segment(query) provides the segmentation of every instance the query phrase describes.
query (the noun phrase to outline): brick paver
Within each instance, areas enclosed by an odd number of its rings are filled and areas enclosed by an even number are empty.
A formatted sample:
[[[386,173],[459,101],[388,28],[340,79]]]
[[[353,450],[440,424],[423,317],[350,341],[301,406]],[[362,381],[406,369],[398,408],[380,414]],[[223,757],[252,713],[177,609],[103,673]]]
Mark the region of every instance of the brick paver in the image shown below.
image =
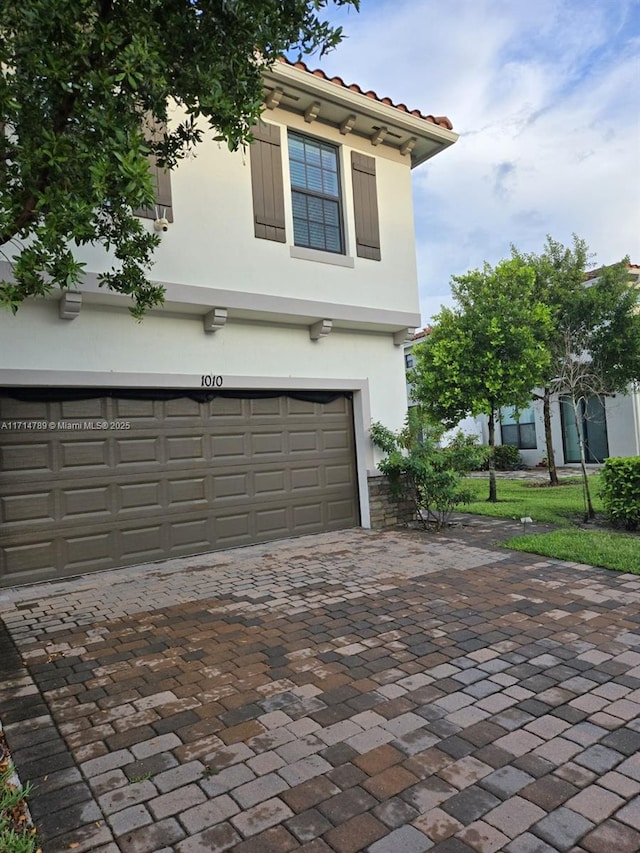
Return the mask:
[[[640,578],[496,549],[492,541],[518,527],[486,520],[444,533],[344,531],[6,591],[0,602],[0,718],[20,776],[33,782],[32,811],[46,853],[213,853],[230,850],[234,853],[423,853],[554,853],[630,853],[640,848]]]

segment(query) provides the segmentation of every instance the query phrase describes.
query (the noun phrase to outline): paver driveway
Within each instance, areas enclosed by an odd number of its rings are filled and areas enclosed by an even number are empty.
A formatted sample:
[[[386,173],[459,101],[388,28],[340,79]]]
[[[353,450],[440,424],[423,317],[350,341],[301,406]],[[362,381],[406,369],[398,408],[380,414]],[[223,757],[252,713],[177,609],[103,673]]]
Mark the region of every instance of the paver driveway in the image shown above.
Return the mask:
[[[19,653],[5,632],[1,647],[3,675],[0,713],[20,777],[35,782],[31,805],[45,853],[74,850],[78,853],[195,853],[230,850],[240,853],[356,853],[422,853],[585,851],[592,853],[631,853],[640,849],[640,578],[498,550],[487,545],[496,527],[489,522],[469,535],[351,530],[4,592],[0,612]]]

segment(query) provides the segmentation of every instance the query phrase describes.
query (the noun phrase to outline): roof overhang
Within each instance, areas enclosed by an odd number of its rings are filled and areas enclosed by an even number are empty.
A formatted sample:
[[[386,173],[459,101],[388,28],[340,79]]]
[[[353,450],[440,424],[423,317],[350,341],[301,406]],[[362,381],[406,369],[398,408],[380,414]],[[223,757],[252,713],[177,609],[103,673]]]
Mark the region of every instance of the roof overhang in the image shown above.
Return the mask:
[[[266,110],[277,107],[303,115],[306,119],[338,128],[343,135],[352,134],[370,141],[374,146],[381,145],[395,149],[405,156],[410,157],[411,168],[418,166],[456,142],[458,134],[429,120],[406,112],[309,72],[282,62],[276,62],[273,67],[264,71]]]

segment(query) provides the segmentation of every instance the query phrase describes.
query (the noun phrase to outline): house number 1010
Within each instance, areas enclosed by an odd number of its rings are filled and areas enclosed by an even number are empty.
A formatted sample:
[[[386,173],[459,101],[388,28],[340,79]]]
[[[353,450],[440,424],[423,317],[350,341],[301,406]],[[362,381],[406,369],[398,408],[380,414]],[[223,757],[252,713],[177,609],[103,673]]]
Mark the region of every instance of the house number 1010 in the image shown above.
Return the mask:
[[[219,375],[206,374],[201,376],[201,387],[221,387],[223,384],[223,377]]]

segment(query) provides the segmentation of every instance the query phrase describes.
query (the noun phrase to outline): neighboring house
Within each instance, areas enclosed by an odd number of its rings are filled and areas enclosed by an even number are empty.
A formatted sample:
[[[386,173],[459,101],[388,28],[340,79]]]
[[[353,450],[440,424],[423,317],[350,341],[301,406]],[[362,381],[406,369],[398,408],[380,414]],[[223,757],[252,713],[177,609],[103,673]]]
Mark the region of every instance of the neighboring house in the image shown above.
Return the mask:
[[[274,539],[371,523],[368,476],[376,466],[368,431],[372,419],[400,428],[405,414],[402,343],[420,321],[410,171],[457,141],[448,118],[422,114],[298,63],[282,61],[265,74],[265,111],[249,152],[232,153],[212,141],[201,144],[197,159],[187,159],[169,176],[160,175],[158,207],[146,215],[170,221],[157,252],[152,278],[166,287],[166,304],[139,324],[129,317],[127,298],[98,288],[96,275],[110,267],[110,259],[96,249],[78,253],[88,272],[79,293],[55,292],[48,299],[26,301],[16,316],[0,315],[0,587]]]
[[[609,456],[627,456],[640,455],[640,385],[631,385],[627,394],[618,394],[600,399],[595,396],[582,404],[582,425],[584,432],[588,464],[598,464]],[[517,411],[512,407],[501,410],[496,428],[495,444],[509,444],[518,448],[524,465],[533,467],[546,461],[546,447],[542,401],[535,399],[528,408]],[[570,466],[581,462],[572,406],[557,395],[551,400],[551,425],[556,464]],[[460,429],[467,435],[477,435],[482,444],[488,444],[488,419],[482,415],[475,418],[470,416],[464,419],[451,431],[446,434],[445,439]],[[414,334],[412,339],[404,344],[405,370],[414,367],[412,348],[414,344],[421,342],[430,331],[428,327]],[[640,287],[640,265],[629,264],[629,278]],[[411,396],[411,385],[406,381],[408,405],[416,405]],[[587,280],[596,278],[598,270],[588,273]]]
[[[403,344],[405,367],[405,374],[407,401],[407,405],[410,407],[417,405],[412,395],[413,387],[409,381],[407,375],[409,371],[415,367],[415,360],[413,352],[413,348],[415,344],[422,342],[431,331],[430,327],[425,327],[414,333],[412,337]]]
[[[618,394],[601,398],[593,397],[581,404],[582,422],[585,439],[587,462],[591,464],[600,463],[609,456],[629,456],[640,455],[640,386],[630,385],[627,394]],[[534,466],[546,459],[546,443],[545,439],[542,401],[534,400],[529,408],[517,413],[513,409],[501,411],[501,423],[496,430],[496,443],[511,444],[519,448],[524,464]],[[552,437],[556,464],[569,466],[581,463],[573,407],[556,394],[551,400],[551,415]],[[640,265],[629,264],[629,279],[640,286]],[[481,420],[484,443],[488,442],[488,429],[486,419]],[[596,278],[598,270],[588,273],[587,280]]]

